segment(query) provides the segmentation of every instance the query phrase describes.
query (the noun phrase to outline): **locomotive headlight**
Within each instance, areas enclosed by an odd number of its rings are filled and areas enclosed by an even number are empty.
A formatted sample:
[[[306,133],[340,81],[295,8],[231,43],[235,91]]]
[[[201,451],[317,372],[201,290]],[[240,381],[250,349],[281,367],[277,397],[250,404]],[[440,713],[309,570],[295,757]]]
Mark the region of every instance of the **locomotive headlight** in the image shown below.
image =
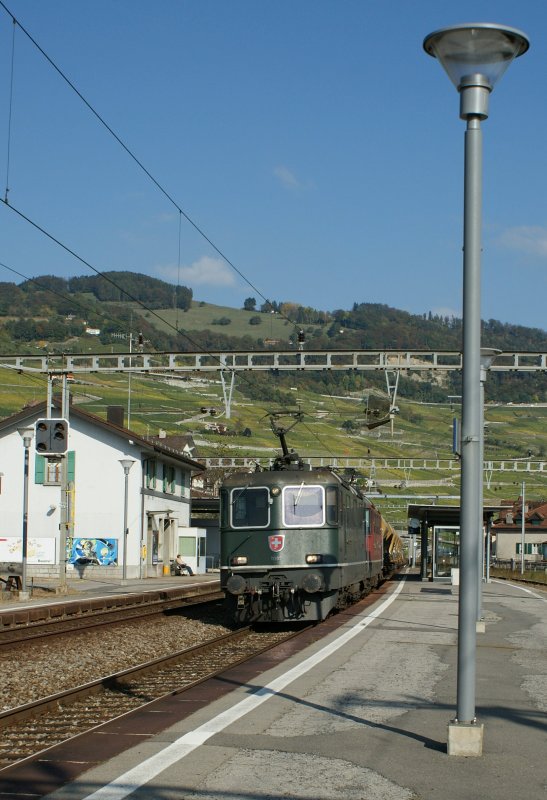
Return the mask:
[[[280,495],[281,491],[282,490],[278,487],[272,487],[270,491],[271,491],[271,496],[276,497]]]
[[[248,560],[246,556],[240,556],[235,556],[230,559],[230,565],[233,566],[237,566],[246,565]]]
[[[306,563],[310,564],[314,564],[321,563],[323,559],[321,554],[307,554],[306,557]]]

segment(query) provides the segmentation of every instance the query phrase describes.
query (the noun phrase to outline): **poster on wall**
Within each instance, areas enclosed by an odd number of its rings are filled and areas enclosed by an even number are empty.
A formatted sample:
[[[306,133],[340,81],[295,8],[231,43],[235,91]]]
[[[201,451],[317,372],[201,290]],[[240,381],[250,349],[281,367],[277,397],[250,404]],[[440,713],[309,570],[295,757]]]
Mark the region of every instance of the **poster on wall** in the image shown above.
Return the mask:
[[[118,540],[109,538],[71,538],[67,540],[67,562],[72,564],[81,563],[91,565],[93,564],[102,566],[117,565],[118,561]]]
[[[55,564],[55,538],[51,537],[39,538],[29,537],[27,541],[27,563],[36,565],[45,564]],[[22,562],[22,537],[0,537],[0,562]]]

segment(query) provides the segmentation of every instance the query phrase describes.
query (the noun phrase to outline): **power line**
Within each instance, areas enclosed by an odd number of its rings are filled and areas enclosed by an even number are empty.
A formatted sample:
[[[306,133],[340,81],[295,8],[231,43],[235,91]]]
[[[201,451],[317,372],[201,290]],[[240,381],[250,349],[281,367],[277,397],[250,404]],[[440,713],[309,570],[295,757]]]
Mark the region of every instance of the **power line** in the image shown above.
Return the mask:
[[[9,184],[10,159],[11,141],[11,127],[12,117],[13,95],[14,74],[15,52],[15,39],[16,21],[13,17],[12,46],[10,76],[10,90],[9,103],[8,124],[7,147],[6,185],[5,192],[5,201],[8,202]]]
[[[12,19],[14,26],[17,25],[42,55],[50,65],[74,92],[105,129],[110,133],[127,154],[145,174],[165,197],[178,211],[194,229],[213,249],[262,299],[266,304],[273,308],[273,304],[246,276],[214,242],[205,232],[176,201],[172,196],[144,165],[141,161],[94,107],[84,96],[75,85],[40,45],[25,27],[15,17],[2,0],[0,0],[0,5]],[[296,324],[282,313],[277,312],[291,324]],[[7,191],[5,200],[7,204]]]
[[[150,308],[140,300],[129,292],[118,285],[115,281],[99,270],[56,237],[11,204],[3,201],[4,205],[49,239],[116,288],[134,302],[161,321],[164,324],[186,339],[198,350],[214,358],[221,364],[219,357],[202,347],[185,332],[179,330],[167,320],[160,316],[157,312]],[[246,377],[242,376],[244,381],[252,388],[253,384]]]
[[[29,224],[72,256],[128,297],[131,300],[136,303],[163,323],[174,330],[178,334],[182,335],[193,345],[199,350],[204,350],[195,341],[184,332],[178,331],[176,327],[128,291],[124,289],[114,280],[98,269],[55,236],[30,218],[13,205],[3,201],[5,206],[11,210]]]

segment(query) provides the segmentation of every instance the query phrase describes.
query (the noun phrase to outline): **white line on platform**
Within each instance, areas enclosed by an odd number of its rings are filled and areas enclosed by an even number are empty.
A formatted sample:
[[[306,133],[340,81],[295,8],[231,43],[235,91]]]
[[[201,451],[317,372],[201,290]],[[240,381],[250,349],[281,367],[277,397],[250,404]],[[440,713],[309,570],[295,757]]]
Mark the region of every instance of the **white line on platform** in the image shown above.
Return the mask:
[[[547,598],[544,595],[537,593],[530,589],[506,580],[500,580],[492,579],[492,582],[502,585],[509,585],[513,587],[521,590],[531,595],[535,598],[544,601],[542,602],[547,602]]]

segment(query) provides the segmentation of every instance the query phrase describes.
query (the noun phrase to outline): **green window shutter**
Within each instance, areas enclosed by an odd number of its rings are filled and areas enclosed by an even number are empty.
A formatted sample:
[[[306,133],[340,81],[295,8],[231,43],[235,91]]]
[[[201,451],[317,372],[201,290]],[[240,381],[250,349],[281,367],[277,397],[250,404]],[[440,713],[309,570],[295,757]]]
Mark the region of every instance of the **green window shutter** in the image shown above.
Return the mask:
[[[154,459],[147,460],[146,477],[146,482],[147,488],[154,489],[156,488],[156,460]]]
[[[35,458],[35,484],[43,484],[45,479],[45,472],[46,466],[45,461],[45,457],[36,453]]]
[[[170,467],[170,482],[169,489],[170,493],[175,493],[176,485],[176,471],[174,467]]]
[[[75,478],[75,451],[69,451],[67,454],[67,482],[74,482]]]

